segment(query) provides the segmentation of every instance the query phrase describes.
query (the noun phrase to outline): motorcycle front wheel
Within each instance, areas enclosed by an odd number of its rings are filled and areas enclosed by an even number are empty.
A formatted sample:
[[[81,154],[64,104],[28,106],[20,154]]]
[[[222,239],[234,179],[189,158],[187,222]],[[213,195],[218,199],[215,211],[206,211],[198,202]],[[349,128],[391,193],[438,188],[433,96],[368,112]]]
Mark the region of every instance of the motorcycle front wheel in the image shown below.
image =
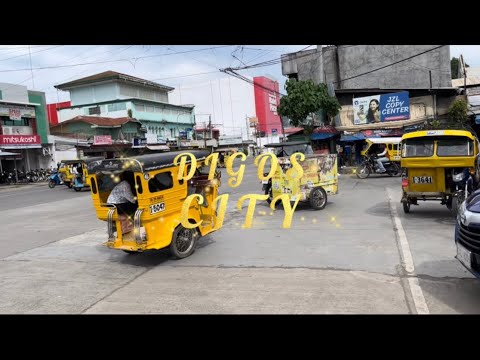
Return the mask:
[[[356,168],[356,176],[361,179],[365,179],[365,178],[369,177],[370,173],[370,169],[367,164],[362,164]]]

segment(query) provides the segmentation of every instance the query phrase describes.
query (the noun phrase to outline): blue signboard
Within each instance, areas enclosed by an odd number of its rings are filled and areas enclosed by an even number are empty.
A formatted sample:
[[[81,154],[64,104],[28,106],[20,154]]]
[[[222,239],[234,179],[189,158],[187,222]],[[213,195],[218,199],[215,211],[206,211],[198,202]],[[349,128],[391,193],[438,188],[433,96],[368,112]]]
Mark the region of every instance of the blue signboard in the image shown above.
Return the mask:
[[[409,97],[409,93],[406,91],[402,92],[378,95],[353,99],[354,117],[354,124],[356,125],[408,119],[410,118]]]

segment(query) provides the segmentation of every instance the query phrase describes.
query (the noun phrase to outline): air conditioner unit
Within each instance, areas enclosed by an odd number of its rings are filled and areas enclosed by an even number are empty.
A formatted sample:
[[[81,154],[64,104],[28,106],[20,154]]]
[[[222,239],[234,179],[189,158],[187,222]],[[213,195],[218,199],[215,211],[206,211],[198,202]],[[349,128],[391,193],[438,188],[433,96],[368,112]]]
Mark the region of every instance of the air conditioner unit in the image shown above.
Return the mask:
[[[12,135],[12,128],[10,127],[5,127],[5,125],[2,129],[3,131],[3,135]]]

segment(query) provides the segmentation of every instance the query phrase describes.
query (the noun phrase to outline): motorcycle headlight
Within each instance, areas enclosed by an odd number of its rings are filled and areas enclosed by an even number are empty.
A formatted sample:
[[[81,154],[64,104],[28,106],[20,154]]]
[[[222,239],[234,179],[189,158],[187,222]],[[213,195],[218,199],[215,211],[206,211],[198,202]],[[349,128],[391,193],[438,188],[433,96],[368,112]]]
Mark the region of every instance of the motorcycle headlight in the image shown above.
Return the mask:
[[[453,178],[454,182],[458,182],[463,181],[464,177],[464,173],[461,173],[453,175]]]

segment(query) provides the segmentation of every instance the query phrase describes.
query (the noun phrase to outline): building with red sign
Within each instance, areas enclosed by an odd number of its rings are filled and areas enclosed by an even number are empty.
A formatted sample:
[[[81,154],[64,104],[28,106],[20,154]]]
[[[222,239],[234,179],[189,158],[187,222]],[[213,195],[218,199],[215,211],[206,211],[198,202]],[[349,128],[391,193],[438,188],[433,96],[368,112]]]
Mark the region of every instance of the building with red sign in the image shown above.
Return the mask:
[[[66,101],[66,102],[55,103],[49,104],[47,106],[47,110],[48,118],[50,126],[54,126],[58,124],[59,121],[58,116],[58,110],[60,109],[67,108],[71,106],[71,102],[70,101]]]
[[[254,90],[256,115],[258,119],[257,130],[261,136],[283,135],[281,119],[277,111],[277,107],[280,103],[279,92],[279,86],[278,82],[263,76],[259,77],[254,77]]]
[[[23,171],[28,171],[33,169],[48,168],[54,165],[52,162],[52,152],[51,147],[48,143],[49,128],[46,113],[46,109],[45,94],[42,92],[29,90],[24,86],[14,84],[0,83],[0,150],[20,154],[16,157],[22,159],[16,162],[17,169]],[[14,170],[14,166],[13,162],[3,159],[2,168],[6,170]]]
[[[212,80],[187,83],[183,82],[181,86],[179,85],[169,94],[173,102],[195,104],[196,122],[197,131],[200,131],[208,125],[207,117],[211,120],[212,126],[220,130],[218,142],[218,146],[245,146],[254,147],[255,142],[259,148],[267,143],[279,143],[283,135],[282,121],[276,109],[280,102],[279,91],[279,82],[266,76],[252,77],[246,77],[247,81],[232,77],[228,77]]]

